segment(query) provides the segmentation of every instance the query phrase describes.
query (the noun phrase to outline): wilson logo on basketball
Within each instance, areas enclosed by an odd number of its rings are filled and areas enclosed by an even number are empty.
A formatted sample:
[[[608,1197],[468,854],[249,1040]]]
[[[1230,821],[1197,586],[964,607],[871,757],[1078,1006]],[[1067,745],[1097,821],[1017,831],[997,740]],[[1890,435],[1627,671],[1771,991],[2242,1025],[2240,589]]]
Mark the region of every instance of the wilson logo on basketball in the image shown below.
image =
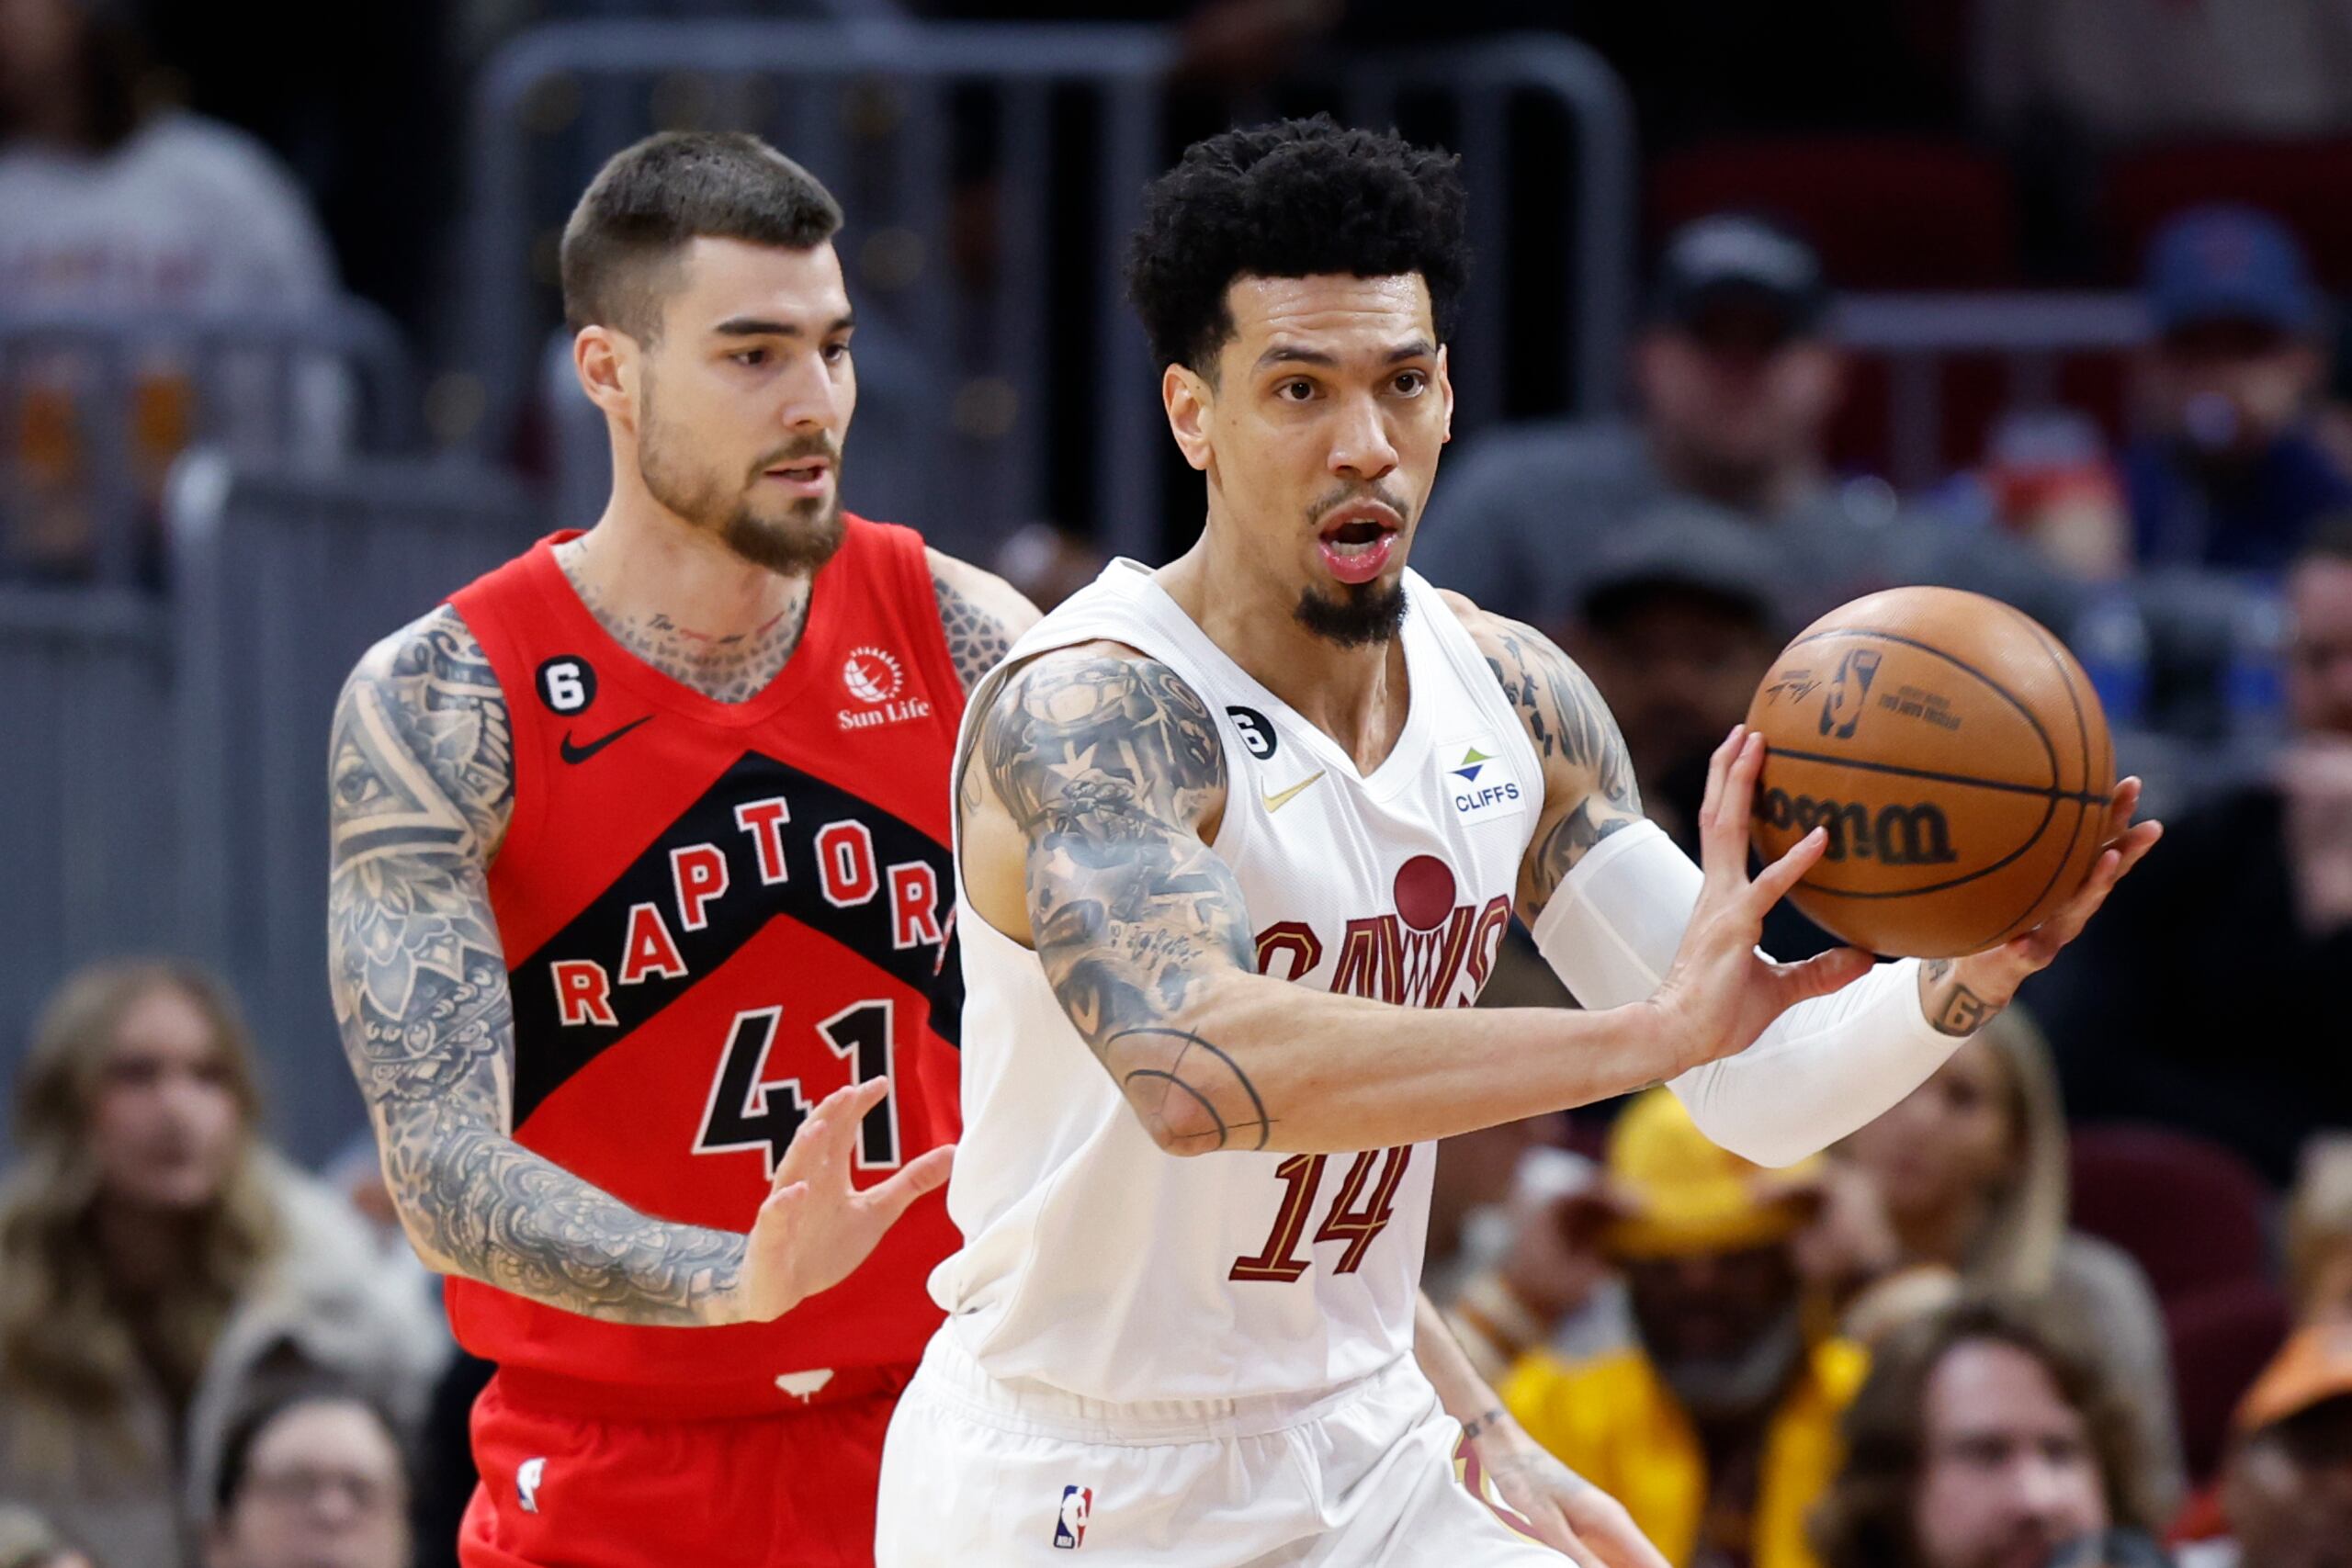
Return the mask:
[[[891,652],[868,645],[854,649],[845,660],[842,671],[843,684],[851,695],[868,705],[865,710],[843,708],[837,715],[839,726],[844,730],[876,727],[929,716],[933,706],[922,696],[899,698],[906,682],[902,665]]]
[[[1756,814],[1774,828],[1806,832],[1817,825],[1826,829],[1827,840],[1823,858],[1826,863],[1866,858],[1889,866],[1950,863],[1959,858],[1951,842],[1950,823],[1941,808],[1929,803],[1887,805],[1874,812],[1865,804],[1820,799],[1775,788],[1767,791],[1757,804]]]

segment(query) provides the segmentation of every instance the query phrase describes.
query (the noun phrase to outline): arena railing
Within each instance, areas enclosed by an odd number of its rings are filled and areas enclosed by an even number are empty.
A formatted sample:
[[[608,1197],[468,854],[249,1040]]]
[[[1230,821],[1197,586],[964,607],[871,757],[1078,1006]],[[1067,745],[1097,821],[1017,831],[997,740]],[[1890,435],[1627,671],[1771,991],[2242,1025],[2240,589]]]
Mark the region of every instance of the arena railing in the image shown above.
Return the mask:
[[[1144,186],[1189,139],[1238,119],[1319,108],[1455,148],[1470,185],[1477,270],[1452,365],[1462,429],[1512,413],[1606,411],[1615,400],[1631,289],[1635,198],[1632,119],[1623,85],[1591,51],[1561,37],[1503,38],[1463,49],[1347,59],[1246,103],[1170,81],[1180,52],[1170,31],[1127,27],[606,21],[548,25],[518,37],[490,63],[477,89],[469,297],[492,446],[509,436],[541,383],[547,333],[557,325],[554,259],[562,219],[602,160],[634,139],[663,126],[753,130],[827,181],[850,214],[842,249],[860,321],[861,408],[843,471],[849,500],[861,510],[917,523],[948,547],[967,548],[1040,515],[1087,527],[1114,549],[1157,553],[1171,462],[1148,351],[1117,281]],[[590,492],[602,457],[594,445],[563,461],[590,465]]]
[[[174,913],[159,892],[173,857],[167,611],[151,596],[126,589],[48,590],[0,585],[0,734],[6,737],[6,761],[0,773],[0,1100],[6,1100],[26,1034],[47,990],[74,964],[111,953],[172,945]]]
[[[2099,292],[2007,292],[1973,294],[1855,293],[1840,297],[1830,330],[1846,347],[1887,364],[1888,477],[1900,490],[1920,491],[1944,479],[1951,466],[1943,447],[1948,369],[1958,360],[1991,356],[2002,364],[2004,403],[2010,408],[2029,409],[2061,404],[2060,370],[2069,358],[2124,355],[2147,341],[2150,330],[2144,308],[2136,294]]]
[[[152,573],[161,489],[174,458],[196,446],[217,445],[244,458],[325,465],[353,452],[398,452],[415,440],[419,400],[412,361],[395,328],[380,310],[346,299],[315,311],[181,314],[164,311],[0,310],[0,576],[125,583]]]
[[[221,968],[236,986],[266,1045],[285,1140],[301,1156],[320,1156],[357,1125],[357,1107],[337,1044],[328,992],[324,933],[330,724],[345,677],[370,646],[527,545],[542,528],[537,501],[510,474],[464,459],[356,459],[325,470],[240,463],[218,450],[190,454],[174,473],[165,501],[172,592],[170,774],[178,844],[154,874],[154,897],[170,886],[187,946]]]

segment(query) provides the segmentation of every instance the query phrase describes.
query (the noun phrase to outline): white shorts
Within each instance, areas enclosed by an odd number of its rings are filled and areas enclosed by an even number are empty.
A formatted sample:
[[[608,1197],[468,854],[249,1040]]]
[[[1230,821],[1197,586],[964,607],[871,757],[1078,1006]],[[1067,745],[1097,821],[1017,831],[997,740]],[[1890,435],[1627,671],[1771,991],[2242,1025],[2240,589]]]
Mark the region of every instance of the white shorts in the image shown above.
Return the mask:
[[[890,1424],[882,1462],[876,1532],[876,1568],[970,1568],[996,1564],[1176,1564],[1187,1568],[1560,1568],[1565,1559],[1513,1529],[1495,1507],[1464,1487],[1456,1454],[1462,1434],[1411,1358],[1320,1398],[1263,1397],[1219,1402],[1107,1405],[1034,1384],[1002,1383],[984,1373],[944,1330],[933,1338]]]

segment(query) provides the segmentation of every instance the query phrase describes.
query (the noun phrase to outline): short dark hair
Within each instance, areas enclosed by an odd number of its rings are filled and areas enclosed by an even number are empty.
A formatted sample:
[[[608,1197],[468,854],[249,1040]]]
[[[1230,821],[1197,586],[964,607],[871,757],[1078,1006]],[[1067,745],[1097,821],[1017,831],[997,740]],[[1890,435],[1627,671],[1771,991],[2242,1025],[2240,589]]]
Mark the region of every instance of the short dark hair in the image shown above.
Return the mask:
[[[212,1495],[216,1518],[232,1512],[249,1475],[253,1451],[265,1432],[285,1414],[315,1404],[351,1404],[365,1410],[382,1429],[397,1453],[404,1483],[413,1479],[413,1467],[406,1438],[387,1408],[377,1399],[344,1382],[331,1379],[316,1379],[284,1387],[244,1406],[227,1427],[213,1478]]]
[[[1349,275],[1363,278],[1419,274],[1429,288],[1439,342],[1451,338],[1468,270],[1464,190],[1454,154],[1412,146],[1395,134],[1340,128],[1327,115],[1228,131],[1195,143],[1146,193],[1143,220],[1130,244],[1126,285],[1160,364],[1182,364],[1212,377],[1216,355],[1234,329],[1226,293],[1237,278]]]
[[[2120,1527],[2152,1530],[2158,1523],[2147,1495],[2148,1461],[2124,1395],[2107,1366],[2064,1329],[2043,1303],[2012,1296],[1969,1295],[1897,1325],[1874,1350],[1870,1373],[1841,1420],[1845,1461],[1810,1520],[1812,1541],[1825,1568],[1917,1568],[1920,1559],[1912,1524],[1915,1495],[1926,1456],[1926,1386],[1949,1353],[1964,1344],[1987,1340],[2018,1348],[2040,1363],[2085,1424],[2112,1519]]]
[[[760,139],[745,133],[665,132],[644,139],[612,157],[594,177],[566,223],[560,254],[565,319],[574,333],[590,324],[608,325],[647,343],[658,334],[662,275],[693,239],[707,236],[797,250],[809,250],[831,239],[844,222],[840,205],[817,177]]]

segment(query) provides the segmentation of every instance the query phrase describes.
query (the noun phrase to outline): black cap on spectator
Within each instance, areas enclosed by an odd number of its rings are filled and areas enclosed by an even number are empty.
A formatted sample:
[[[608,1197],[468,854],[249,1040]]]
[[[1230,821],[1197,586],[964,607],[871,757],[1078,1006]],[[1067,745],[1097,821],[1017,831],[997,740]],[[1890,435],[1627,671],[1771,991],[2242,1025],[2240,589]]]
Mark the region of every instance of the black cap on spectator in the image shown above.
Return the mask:
[[[1601,627],[1651,593],[1668,590],[1712,600],[1770,630],[1777,626],[1783,570],[1780,557],[1755,529],[1702,502],[1673,502],[1645,514],[1635,525],[1603,542],[1585,572],[1578,608],[1586,623]]]
[[[1723,213],[1694,220],[1674,231],[1660,254],[1653,306],[1658,321],[1685,328],[1696,326],[1710,310],[1722,306],[1759,307],[1780,316],[1786,337],[1810,336],[1821,325],[1831,298],[1817,254],[1791,230],[1755,215]]]

